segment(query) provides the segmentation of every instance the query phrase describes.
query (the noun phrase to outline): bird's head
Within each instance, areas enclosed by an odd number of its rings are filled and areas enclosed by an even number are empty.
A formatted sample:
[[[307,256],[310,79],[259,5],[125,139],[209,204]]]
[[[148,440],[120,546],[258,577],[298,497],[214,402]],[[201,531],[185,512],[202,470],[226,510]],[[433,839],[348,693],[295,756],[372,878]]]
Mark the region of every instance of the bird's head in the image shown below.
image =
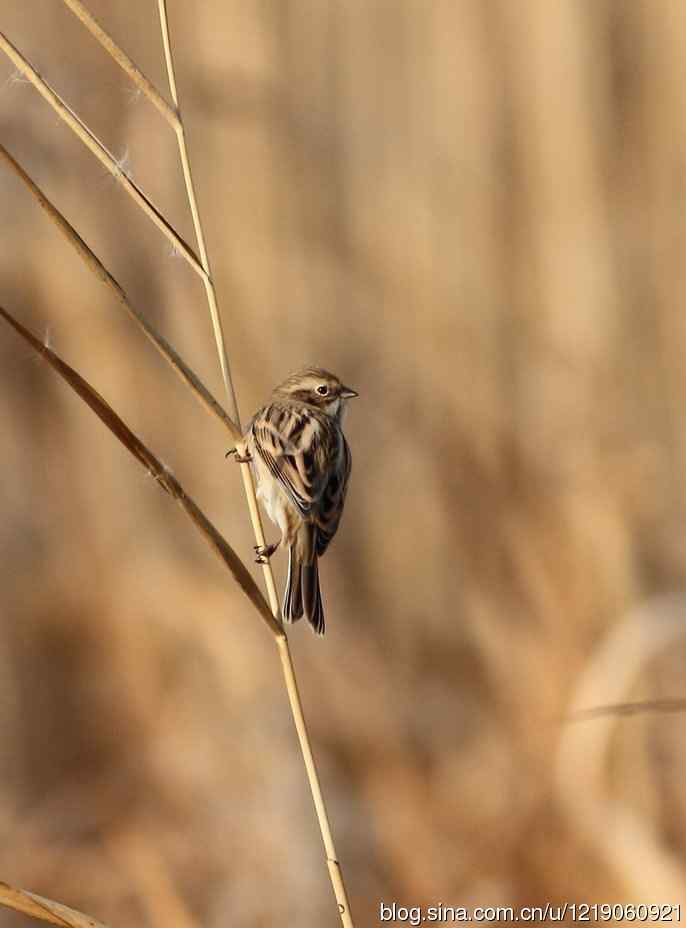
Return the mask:
[[[337,376],[323,369],[312,367],[299,371],[288,378],[276,388],[275,395],[285,399],[304,403],[314,406],[333,417],[340,417],[349,399],[358,396],[356,391],[344,385]]]

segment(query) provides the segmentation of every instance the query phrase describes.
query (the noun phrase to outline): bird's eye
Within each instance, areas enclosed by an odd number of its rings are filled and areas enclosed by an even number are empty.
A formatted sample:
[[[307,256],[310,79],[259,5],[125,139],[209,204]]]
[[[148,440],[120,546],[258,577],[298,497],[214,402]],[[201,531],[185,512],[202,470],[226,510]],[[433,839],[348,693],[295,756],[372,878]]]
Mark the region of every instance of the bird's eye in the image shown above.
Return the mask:
[[[329,389],[327,385],[323,384],[316,388],[316,392],[321,396],[327,396],[329,392]]]

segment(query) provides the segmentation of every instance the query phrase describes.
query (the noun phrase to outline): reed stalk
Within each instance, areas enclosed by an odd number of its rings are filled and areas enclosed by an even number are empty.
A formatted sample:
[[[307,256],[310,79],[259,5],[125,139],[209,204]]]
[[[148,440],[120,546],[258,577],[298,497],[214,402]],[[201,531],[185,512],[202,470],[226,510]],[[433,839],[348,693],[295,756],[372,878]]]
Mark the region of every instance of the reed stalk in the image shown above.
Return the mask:
[[[108,928],[102,922],[98,921],[90,916],[57,902],[36,894],[10,886],[4,882],[0,882],[0,905],[39,920],[65,928]]]
[[[298,739],[325,851],[327,866],[342,923],[347,928],[353,928],[353,922],[342,872],[335,847],[333,836],[311,744],[297,684],[297,680],[287,637],[285,631],[275,637],[292,715]],[[201,260],[206,274],[204,281],[209,310],[212,320],[216,345],[229,406],[235,421],[240,425],[240,416],[229,364],[214,283],[211,273],[202,223],[198,206],[187,147],[183,120],[180,113],[177,86],[167,12],[166,0],[158,0],[158,6],[169,86],[173,101],[179,115],[179,125],[176,132],[185,185]],[[257,503],[251,466],[247,463],[240,463],[241,474],[256,542],[260,546],[265,544],[264,532]],[[262,566],[271,609],[275,619],[281,623],[278,597],[271,565],[268,561]],[[245,458],[245,445],[241,442],[238,446],[242,457]]]

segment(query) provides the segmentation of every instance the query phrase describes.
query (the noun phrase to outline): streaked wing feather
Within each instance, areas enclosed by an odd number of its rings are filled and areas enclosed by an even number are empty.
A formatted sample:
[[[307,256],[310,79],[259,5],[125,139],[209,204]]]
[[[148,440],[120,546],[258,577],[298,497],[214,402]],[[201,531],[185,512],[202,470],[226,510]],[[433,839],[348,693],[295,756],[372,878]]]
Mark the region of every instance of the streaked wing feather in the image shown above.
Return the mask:
[[[322,468],[321,461],[323,451],[322,426],[316,418],[305,412],[297,413],[274,404],[257,415],[251,426],[256,450],[272,474],[281,484],[296,507],[304,518],[310,516],[318,501],[325,484],[322,475],[326,473],[326,468]]]
[[[318,507],[317,520],[318,528],[316,546],[316,552],[318,556],[323,555],[336,533],[342,514],[351,468],[351,454],[347,443],[341,431],[340,438],[342,442],[342,460],[340,468],[335,468],[331,470]]]

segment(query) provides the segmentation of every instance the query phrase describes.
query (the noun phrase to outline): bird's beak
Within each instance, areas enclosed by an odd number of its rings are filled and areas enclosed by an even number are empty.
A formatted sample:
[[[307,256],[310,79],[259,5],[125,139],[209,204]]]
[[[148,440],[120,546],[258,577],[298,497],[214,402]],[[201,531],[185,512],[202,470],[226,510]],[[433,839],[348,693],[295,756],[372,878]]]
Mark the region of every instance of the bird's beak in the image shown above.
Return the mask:
[[[342,398],[347,399],[357,397],[360,395],[356,391],[348,387],[343,386],[340,394]]]

